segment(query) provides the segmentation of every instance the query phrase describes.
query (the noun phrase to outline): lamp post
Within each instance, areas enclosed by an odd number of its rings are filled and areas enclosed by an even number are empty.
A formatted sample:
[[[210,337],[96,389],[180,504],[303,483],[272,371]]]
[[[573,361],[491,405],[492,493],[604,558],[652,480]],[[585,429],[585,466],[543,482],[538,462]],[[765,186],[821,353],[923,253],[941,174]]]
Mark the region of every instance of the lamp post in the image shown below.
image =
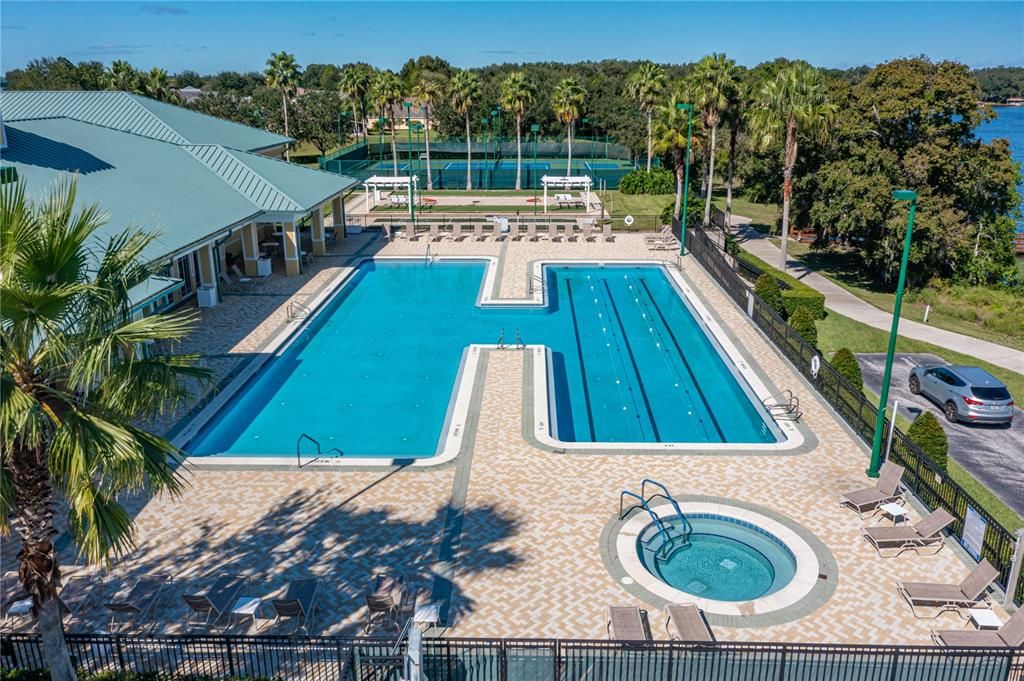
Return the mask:
[[[917,199],[916,192],[909,190],[897,190],[892,193],[893,200],[910,202],[908,220],[899,273],[896,294],[881,390],[879,406],[876,419],[870,464],[866,472],[869,477],[875,478],[879,476],[884,425],[892,367],[897,339],[902,300],[908,264]]]
[[[590,118],[588,117],[584,117],[582,118],[581,119],[581,131],[583,128],[583,124],[589,124],[590,122]],[[591,158],[593,158],[593,144],[591,147]]]
[[[540,129],[539,124],[531,124],[530,129],[533,136],[533,166],[531,169],[531,175],[533,176],[534,194],[534,201],[533,199],[534,211],[535,216],[537,212],[537,186],[538,184],[536,174],[538,170],[537,157],[537,152],[538,136]]]
[[[386,117],[380,116],[378,119],[379,141],[378,151],[379,155],[379,160],[383,160],[383,130],[384,126],[387,121]]]
[[[677,109],[689,112],[688,113],[687,140],[684,161],[685,168],[683,194],[682,201],[681,230],[680,239],[681,247],[680,256],[686,256],[685,245],[687,218],[688,194],[688,186],[690,159],[690,150],[692,130],[693,114],[693,105],[689,103],[676,103]]]
[[[409,196],[410,218],[413,223],[415,223],[415,196],[413,188],[413,182],[416,176],[413,172],[412,163],[412,136],[411,115],[412,101],[406,101],[402,103],[405,106],[407,115],[407,136],[409,148]]]
[[[498,145],[500,145],[501,133],[500,119],[501,111],[500,106],[490,111],[492,124],[496,130],[495,135],[496,151],[494,156],[496,160],[498,156]]]

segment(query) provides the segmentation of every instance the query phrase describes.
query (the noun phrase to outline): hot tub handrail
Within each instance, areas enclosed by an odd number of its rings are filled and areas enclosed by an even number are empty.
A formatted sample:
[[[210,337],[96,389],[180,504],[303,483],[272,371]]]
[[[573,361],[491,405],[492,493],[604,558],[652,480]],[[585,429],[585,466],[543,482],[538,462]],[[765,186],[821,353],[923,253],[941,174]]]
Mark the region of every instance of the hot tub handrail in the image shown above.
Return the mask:
[[[670,494],[665,485],[657,481],[650,479],[643,479],[641,489],[641,497],[644,499],[645,503],[658,496],[662,496],[671,503],[676,513],[682,522],[682,531],[685,538],[692,533],[692,526],[681,509],[676,499]],[[662,494],[655,494],[648,498],[646,495],[646,484],[651,484],[661,490]]]

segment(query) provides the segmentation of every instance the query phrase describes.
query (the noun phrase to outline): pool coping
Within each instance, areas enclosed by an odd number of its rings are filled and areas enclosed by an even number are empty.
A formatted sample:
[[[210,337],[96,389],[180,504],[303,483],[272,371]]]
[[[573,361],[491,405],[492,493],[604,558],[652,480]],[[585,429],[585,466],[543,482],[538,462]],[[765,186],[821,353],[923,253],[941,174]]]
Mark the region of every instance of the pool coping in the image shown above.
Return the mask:
[[[785,439],[777,443],[735,443],[565,442],[550,435],[547,346],[525,345],[519,349],[527,352],[526,366],[532,367],[532,375],[524,385],[523,431],[527,441],[545,450],[560,452],[627,454],[633,452],[679,454],[720,453],[745,454],[802,453],[816,446],[816,439],[804,425],[763,415]],[[435,455],[427,457],[310,457],[307,461],[291,456],[206,455],[185,457],[185,464],[198,469],[237,469],[374,468],[428,468],[448,464],[461,452],[474,384],[483,379],[479,361],[482,352],[513,349],[495,344],[471,344],[465,347]],[[710,341],[744,391],[759,400],[773,393],[775,386],[765,379],[762,371],[741,351],[738,343],[713,315],[682,272],[657,259],[543,259],[530,262],[529,275],[543,281],[546,266],[641,266],[661,268]],[[244,367],[176,433],[172,444],[183,449],[267,363],[284,352],[317,317],[323,308],[337,296],[364,262],[423,261],[426,256],[389,256],[355,256],[306,303],[311,313],[304,318],[287,322],[264,346],[261,353]],[[432,257],[431,262],[484,262],[486,266],[477,299],[478,307],[542,307],[548,304],[546,286],[531,291],[527,298],[497,298],[504,259],[494,255],[449,255]]]
[[[636,548],[637,537],[652,521],[643,513],[628,514],[626,519],[614,518],[605,526],[600,539],[601,556],[607,570],[623,589],[643,601],[663,609],[668,604],[693,603],[704,610],[713,625],[741,628],[771,626],[802,618],[821,607],[830,598],[838,583],[838,565],[829,548],[809,530],[783,514],[756,504],[729,498],[699,495],[677,495],[676,499],[684,513],[709,513],[757,525],[786,544],[797,560],[797,572],[787,586],[767,596],[749,601],[731,602],[703,598],[671,587],[650,573],[643,565]],[[674,508],[667,501],[650,506],[659,517],[674,515]]]

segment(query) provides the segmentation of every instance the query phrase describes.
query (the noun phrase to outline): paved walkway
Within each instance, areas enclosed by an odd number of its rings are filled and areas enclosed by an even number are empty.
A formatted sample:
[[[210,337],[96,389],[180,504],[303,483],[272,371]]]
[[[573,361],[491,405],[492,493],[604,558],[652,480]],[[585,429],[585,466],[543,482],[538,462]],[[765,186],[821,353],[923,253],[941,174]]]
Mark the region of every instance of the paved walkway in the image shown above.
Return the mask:
[[[984,340],[945,330],[907,319],[901,319],[899,332],[901,336],[926,342],[974,357],[1015,372],[1024,373],[1024,352]],[[796,259],[787,258],[787,273],[825,295],[827,307],[841,314],[878,329],[889,331],[892,321],[892,315],[862,300],[829,279],[810,269]],[[773,265],[777,264],[781,250],[771,242],[767,236],[748,226],[749,219],[734,217],[735,233],[739,244],[743,249]]]

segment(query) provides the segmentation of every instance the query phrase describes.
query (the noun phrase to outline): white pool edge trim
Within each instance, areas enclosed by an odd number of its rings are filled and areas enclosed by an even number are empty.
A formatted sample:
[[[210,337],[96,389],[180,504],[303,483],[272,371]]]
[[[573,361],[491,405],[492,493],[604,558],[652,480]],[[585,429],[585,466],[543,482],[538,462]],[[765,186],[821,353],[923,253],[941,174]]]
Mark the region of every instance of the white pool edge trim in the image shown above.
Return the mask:
[[[809,595],[819,580],[820,566],[818,559],[810,545],[794,531],[783,524],[760,513],[728,504],[709,502],[678,502],[683,514],[709,514],[750,523],[772,535],[789,549],[796,561],[796,571],[791,581],[780,590],[763,597],[746,601],[723,601],[705,598],[674,588],[651,574],[642,564],[637,548],[638,537],[652,522],[647,514],[638,509],[622,526],[614,540],[617,557],[625,572],[636,584],[652,594],[671,603],[693,603],[708,613],[726,616],[746,616],[770,613],[792,606]],[[669,503],[651,507],[658,518],[670,518],[676,513]]]
[[[714,451],[784,451],[799,448],[804,442],[804,435],[794,423],[767,417],[782,434],[783,441],[768,443],[567,442],[551,435],[548,371],[549,365],[547,347],[540,345],[525,345],[525,351],[533,353],[533,435],[544,445],[554,449],[606,451],[612,449],[670,452]],[[353,274],[367,261],[425,261],[425,256],[397,256],[364,256],[340,268],[337,274],[306,306],[313,312],[305,318],[288,322],[263,350],[176,435],[171,443],[183,449],[265,364],[283,353],[318,316],[326,305],[345,288]],[[503,349],[494,344],[470,344],[465,350],[439,442],[439,449],[433,456],[420,458],[400,457],[305,457],[301,467],[351,467],[408,465],[418,468],[442,465],[454,459],[461,449],[473,386],[477,378],[481,349]],[[675,286],[678,294],[696,311],[699,323],[703,324],[731,363],[759,400],[767,398],[771,393],[678,271],[666,266],[663,260],[552,260],[534,261],[531,275],[543,279],[545,266],[659,266]],[[498,257],[484,255],[448,255],[434,257],[432,262],[483,262],[487,265],[476,303],[482,307],[534,307],[547,305],[546,286],[535,291],[527,298],[496,298]],[[203,468],[296,466],[298,459],[293,456],[256,456],[216,454],[186,457],[186,464]]]

